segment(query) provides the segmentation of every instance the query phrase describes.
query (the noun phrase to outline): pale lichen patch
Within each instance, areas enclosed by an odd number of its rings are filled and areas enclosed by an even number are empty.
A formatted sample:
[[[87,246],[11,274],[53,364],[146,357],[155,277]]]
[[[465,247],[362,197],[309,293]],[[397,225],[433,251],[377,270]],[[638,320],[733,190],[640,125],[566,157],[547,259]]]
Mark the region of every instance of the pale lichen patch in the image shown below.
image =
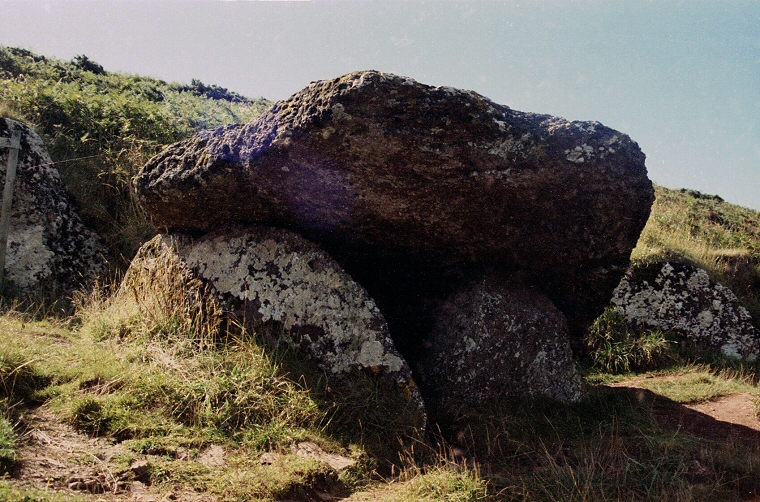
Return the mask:
[[[6,266],[8,271],[7,277],[20,287],[26,289],[33,287],[40,281],[50,277],[52,273],[51,264],[54,254],[48,247],[44,235],[44,228],[41,224],[22,228],[10,234],[8,241],[8,251]]]
[[[69,294],[72,290],[95,280],[105,269],[104,248],[95,234],[84,226],[73,205],[58,172],[55,168],[42,140],[30,126],[11,120],[0,118],[0,137],[7,137],[13,129],[21,133],[21,147],[18,152],[17,175],[14,189],[6,258],[6,276],[26,293],[55,298]],[[9,149],[0,148],[0,185],[4,183]]]
[[[332,119],[335,121],[344,121],[353,119],[353,116],[345,112],[345,108],[343,104],[339,103],[335,103],[331,108],[332,114]]]
[[[314,326],[322,332],[321,337],[308,336],[304,338],[318,354],[323,366],[332,373],[347,373],[359,368],[381,367],[387,373],[396,373],[405,366],[404,360],[395,352],[384,321],[373,300],[321,250],[292,234],[281,231],[238,232],[234,235],[221,234],[196,241],[184,252],[187,263],[223,297],[229,295],[242,302],[256,302],[261,322],[279,321],[287,332],[306,326]],[[316,262],[321,263],[319,267],[310,266]]]
[[[573,150],[566,150],[565,152],[567,155],[566,159],[570,162],[579,164],[585,162],[585,159],[581,150],[577,147]]]
[[[614,291],[612,301],[616,307],[632,324],[647,329],[658,329],[680,334],[705,349],[717,349],[727,355],[753,360],[760,356],[760,334],[752,324],[750,314],[740,303],[732,291],[722,285],[711,281],[706,271],[686,264],[665,262],[661,265],[656,277],[651,283],[646,280],[636,280],[634,271],[630,271]]]

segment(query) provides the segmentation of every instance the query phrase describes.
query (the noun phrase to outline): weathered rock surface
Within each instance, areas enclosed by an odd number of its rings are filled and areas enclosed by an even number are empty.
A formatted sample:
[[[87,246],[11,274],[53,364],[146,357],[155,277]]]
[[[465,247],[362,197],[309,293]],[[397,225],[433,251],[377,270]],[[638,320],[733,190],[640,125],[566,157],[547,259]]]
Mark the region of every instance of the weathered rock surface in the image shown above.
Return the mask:
[[[724,286],[710,280],[706,271],[686,263],[674,262],[666,262],[630,269],[614,291],[612,302],[631,324],[641,329],[652,329],[666,330],[680,335],[704,349],[719,350],[728,356],[753,360],[760,356],[760,332],[753,326],[750,314],[741,304],[733,292]]]
[[[149,277],[151,268],[163,265],[165,255],[172,255],[191,271],[192,280],[198,279],[207,286],[222,308],[247,327],[273,337],[285,337],[314,360],[335,388],[350,385],[359,376],[383,380],[386,393],[403,403],[403,409],[397,410],[399,414],[406,413],[419,426],[425,426],[424,406],[408,365],[395,348],[383,316],[365,290],[350,278],[330,256],[315,245],[290,231],[263,227],[225,227],[196,239],[184,234],[159,235],[143,246],[131,265],[125,279],[127,284],[133,276]]]
[[[428,340],[428,356],[420,363],[419,372],[424,378],[422,383],[427,396],[435,396],[432,401],[444,410],[454,410],[461,406],[479,405],[494,399],[506,397],[547,397],[570,402],[577,401],[582,395],[580,378],[575,370],[567,332],[567,322],[562,313],[540,292],[510,285],[493,277],[473,283],[452,295],[438,310],[432,335]]]
[[[26,125],[13,120],[0,118],[0,137],[10,137],[14,129],[22,132],[17,168],[6,259],[6,277],[26,293],[52,297],[64,295],[93,280],[105,271],[105,248],[97,236],[82,223],[41,139],[34,130]],[[8,160],[9,149],[0,148],[0,187],[4,186]]]
[[[173,231],[207,232],[229,222],[251,222],[292,229],[319,243],[377,299],[393,323],[404,323],[406,306],[428,296],[447,297],[469,267],[484,264],[527,273],[569,318],[572,333],[578,335],[601,312],[628,264],[629,256],[648,217],[654,194],[639,146],[626,135],[594,122],[572,122],[556,117],[516,111],[469,91],[423,85],[407,78],[371,71],[351,73],[329,81],[315,82],[249,124],[223,127],[172,146],[149,162],[134,180],[137,196],[158,227]],[[399,336],[425,327],[413,326],[393,331]]]

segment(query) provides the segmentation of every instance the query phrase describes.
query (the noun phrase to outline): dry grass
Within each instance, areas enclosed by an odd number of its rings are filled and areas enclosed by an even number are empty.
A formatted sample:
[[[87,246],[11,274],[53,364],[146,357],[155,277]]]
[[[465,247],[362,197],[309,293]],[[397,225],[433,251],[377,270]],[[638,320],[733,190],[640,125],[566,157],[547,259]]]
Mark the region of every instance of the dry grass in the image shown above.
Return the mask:
[[[28,118],[22,113],[17,110],[10,102],[0,101],[0,118],[8,118],[20,122],[29,123]]]

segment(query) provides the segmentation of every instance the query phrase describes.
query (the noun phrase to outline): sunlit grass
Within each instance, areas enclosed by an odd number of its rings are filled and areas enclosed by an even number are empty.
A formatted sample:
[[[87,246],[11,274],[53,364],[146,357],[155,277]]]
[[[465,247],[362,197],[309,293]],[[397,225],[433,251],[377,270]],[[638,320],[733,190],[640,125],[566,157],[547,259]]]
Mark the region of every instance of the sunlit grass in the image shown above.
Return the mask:
[[[730,372],[722,371],[717,372],[703,365],[680,367],[676,370],[643,375],[635,380],[635,385],[653,392],[676,402],[685,404],[709,401],[724,396],[737,393],[747,393],[759,398],[760,394],[757,385],[743,378],[737,377]]]

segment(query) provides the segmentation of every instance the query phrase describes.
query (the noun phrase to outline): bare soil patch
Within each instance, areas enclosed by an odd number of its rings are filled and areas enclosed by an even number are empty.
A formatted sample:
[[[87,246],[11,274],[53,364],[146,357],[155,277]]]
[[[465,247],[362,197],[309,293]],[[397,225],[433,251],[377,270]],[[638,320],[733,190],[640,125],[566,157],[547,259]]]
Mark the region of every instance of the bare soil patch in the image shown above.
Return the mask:
[[[760,444],[760,420],[757,415],[753,395],[746,393],[736,393],[722,396],[706,402],[681,404],[642,387],[643,376],[626,381],[610,384],[609,387],[631,389],[637,393],[640,400],[650,402],[659,426],[666,430],[683,431],[709,440],[722,441],[737,440],[756,444]],[[679,377],[653,377],[663,379],[671,379]]]
[[[715,400],[704,403],[685,405],[689,409],[709,416],[719,421],[741,426],[756,431],[760,432],[760,420],[757,415],[755,409],[755,404],[751,395],[746,393],[740,393],[721,397]]]
[[[18,466],[13,473],[10,480],[11,484],[19,487],[68,492],[72,492],[98,500],[138,500],[149,501],[153,498],[131,498],[132,483],[115,475],[114,457],[124,452],[121,446],[103,438],[91,437],[79,433],[69,425],[60,421],[44,407],[33,410],[29,410],[22,416]],[[136,492],[144,491],[136,486]]]

